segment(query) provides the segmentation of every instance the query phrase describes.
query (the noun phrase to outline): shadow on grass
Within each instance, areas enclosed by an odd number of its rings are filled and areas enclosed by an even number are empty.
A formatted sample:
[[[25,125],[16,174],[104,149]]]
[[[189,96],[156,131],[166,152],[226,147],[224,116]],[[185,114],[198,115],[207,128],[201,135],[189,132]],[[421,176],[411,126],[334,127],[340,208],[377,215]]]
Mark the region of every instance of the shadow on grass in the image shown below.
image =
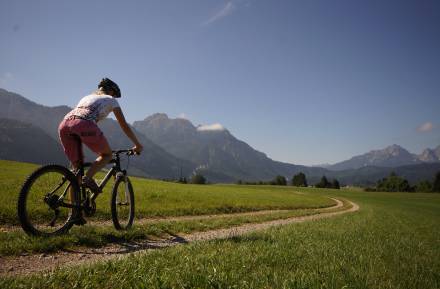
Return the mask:
[[[180,236],[170,233],[171,238],[155,240],[143,237],[140,239],[128,239],[124,236],[119,236],[111,233],[109,234],[103,234],[102,236],[108,246],[110,244],[118,245],[112,248],[105,248],[97,246],[93,246],[97,244],[89,239],[85,238],[81,240],[81,244],[89,248],[81,249],[63,249],[63,251],[71,253],[84,254],[91,254],[114,255],[127,254],[139,251],[150,249],[160,249],[179,244],[185,244],[189,242],[186,239]],[[90,246],[95,248],[97,250],[90,250]]]

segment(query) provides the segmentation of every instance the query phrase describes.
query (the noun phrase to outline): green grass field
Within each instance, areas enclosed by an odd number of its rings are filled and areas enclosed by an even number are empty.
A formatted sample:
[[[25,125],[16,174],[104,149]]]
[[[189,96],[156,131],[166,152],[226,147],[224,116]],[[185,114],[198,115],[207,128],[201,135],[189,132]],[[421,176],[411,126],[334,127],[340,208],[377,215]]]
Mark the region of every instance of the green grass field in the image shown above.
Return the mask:
[[[134,229],[127,232],[118,232],[111,226],[98,226],[74,227],[69,234],[50,239],[40,238],[30,238],[20,230],[0,232],[0,255],[15,255],[23,253],[52,252],[76,246],[84,246],[95,247],[118,241],[127,241],[171,234],[186,233],[228,227],[245,223],[259,222],[315,213],[310,209],[331,206],[335,202],[326,197],[313,194],[298,194],[296,189],[291,187],[212,185],[187,185],[137,178],[131,178],[135,190],[136,218],[145,218],[163,216],[195,215],[229,213],[276,209],[289,209],[293,211],[268,215],[222,218],[199,221],[164,221],[152,224],[139,225],[135,223]],[[19,190],[27,175],[38,167],[34,165],[7,161],[0,161],[0,169],[4,172],[0,177],[0,182],[3,186],[0,192],[0,225],[6,227],[19,224],[16,215],[16,204]],[[97,200],[97,213],[95,217],[87,219],[92,223],[97,220],[111,220],[109,202],[112,182],[110,182],[103,193]]]
[[[119,260],[76,268],[64,268],[51,273],[18,278],[0,278],[0,288],[188,288],[440,288],[440,194],[402,193],[368,193],[351,190],[306,189],[294,189],[306,195],[292,194],[301,198],[312,196],[319,200],[327,195],[349,199],[360,205],[360,211],[321,220],[289,225],[230,239],[189,244],[132,256]],[[250,202],[255,193],[260,205],[265,194],[281,194],[293,189],[283,188],[261,187],[266,193],[259,192],[255,187],[218,186],[206,187],[188,186],[188,195],[199,193],[200,203],[212,202],[213,209],[216,201],[203,200],[204,194],[214,188],[221,195],[222,190],[239,192],[242,188]],[[244,195],[241,203],[237,201],[240,207],[248,208],[246,200]],[[168,186],[175,188],[173,184],[163,183],[161,188],[166,191]],[[175,214],[171,209],[162,210],[170,215]],[[195,212],[200,212],[194,202]],[[193,187],[201,191],[191,192]],[[272,207],[273,198],[269,198]]]
[[[299,209],[324,207],[332,205],[333,201],[321,196],[296,194],[294,188],[261,186],[205,185],[187,185],[132,177],[132,181],[135,193],[136,213],[137,218],[149,217],[214,214],[240,212],[273,209]],[[19,191],[27,175],[28,175],[39,166],[29,164],[7,161],[0,161],[0,185],[0,225],[18,225],[16,214],[16,204]],[[110,210],[110,193],[113,182],[107,184],[103,194],[98,197],[96,219],[107,220],[111,219]]]

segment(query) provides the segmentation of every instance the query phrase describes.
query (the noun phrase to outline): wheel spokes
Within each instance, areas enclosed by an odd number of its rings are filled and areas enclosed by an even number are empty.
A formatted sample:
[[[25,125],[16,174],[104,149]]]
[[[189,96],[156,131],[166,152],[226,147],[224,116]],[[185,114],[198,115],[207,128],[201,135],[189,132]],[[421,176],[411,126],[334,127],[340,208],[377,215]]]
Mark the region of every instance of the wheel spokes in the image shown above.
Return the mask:
[[[51,233],[61,228],[68,220],[72,210],[63,204],[70,206],[73,204],[69,193],[71,186],[70,182],[66,179],[64,175],[58,172],[46,172],[37,178],[30,187],[26,202],[26,211],[28,220],[33,227],[37,230],[46,233]]]
[[[130,201],[127,182],[123,180],[118,187],[118,189],[116,201],[116,206],[118,218],[119,222],[122,227],[126,227],[128,225],[130,217],[130,205],[131,207]]]

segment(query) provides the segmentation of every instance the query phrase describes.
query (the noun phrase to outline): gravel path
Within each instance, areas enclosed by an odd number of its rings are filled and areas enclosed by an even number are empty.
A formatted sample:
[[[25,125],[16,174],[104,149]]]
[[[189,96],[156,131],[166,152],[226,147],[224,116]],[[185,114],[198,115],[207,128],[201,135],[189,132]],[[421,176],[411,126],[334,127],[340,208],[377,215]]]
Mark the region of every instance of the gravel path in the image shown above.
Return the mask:
[[[224,214],[193,215],[179,216],[158,217],[138,218],[134,219],[136,224],[150,224],[162,222],[167,221],[179,221],[198,220],[202,220],[222,218],[238,217],[245,216],[253,216],[266,215],[270,214],[288,212],[293,210],[291,209],[275,209],[273,210],[265,210],[244,212]],[[87,225],[100,226],[113,226],[112,220],[87,220]],[[20,231],[22,230],[21,226],[13,225],[14,226],[0,225],[0,232],[5,232]],[[324,210],[337,208],[340,204],[334,199],[332,199],[336,201],[336,205],[328,207],[320,208],[316,208],[316,210]],[[309,208],[303,208],[306,209],[311,209]]]
[[[356,211],[360,208],[358,205],[350,201],[350,208],[343,210],[332,211],[344,206],[340,200],[334,199],[337,204],[331,207],[319,209],[320,213],[313,215],[296,217],[253,224],[246,224],[230,228],[199,232],[177,236],[172,236],[168,239],[149,240],[133,241],[126,243],[111,244],[100,248],[83,248],[75,250],[67,250],[51,254],[28,255],[16,256],[0,257],[0,276],[7,276],[24,275],[53,270],[60,267],[94,263],[95,262],[118,258],[122,258],[130,254],[139,253],[185,243],[218,239],[223,239],[242,235],[250,232],[267,229],[271,227],[320,219]]]

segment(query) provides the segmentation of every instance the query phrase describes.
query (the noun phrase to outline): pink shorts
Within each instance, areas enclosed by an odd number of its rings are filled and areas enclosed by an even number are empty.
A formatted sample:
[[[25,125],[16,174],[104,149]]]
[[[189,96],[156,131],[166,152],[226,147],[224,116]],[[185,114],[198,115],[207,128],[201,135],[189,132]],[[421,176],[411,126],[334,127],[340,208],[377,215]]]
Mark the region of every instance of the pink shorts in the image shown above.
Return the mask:
[[[100,154],[105,151],[109,146],[108,142],[100,129],[95,122],[81,119],[68,119],[61,122],[58,129],[60,139],[64,149],[64,151],[71,163],[75,164],[84,160],[84,156],[81,143],[83,143],[95,153]]]

